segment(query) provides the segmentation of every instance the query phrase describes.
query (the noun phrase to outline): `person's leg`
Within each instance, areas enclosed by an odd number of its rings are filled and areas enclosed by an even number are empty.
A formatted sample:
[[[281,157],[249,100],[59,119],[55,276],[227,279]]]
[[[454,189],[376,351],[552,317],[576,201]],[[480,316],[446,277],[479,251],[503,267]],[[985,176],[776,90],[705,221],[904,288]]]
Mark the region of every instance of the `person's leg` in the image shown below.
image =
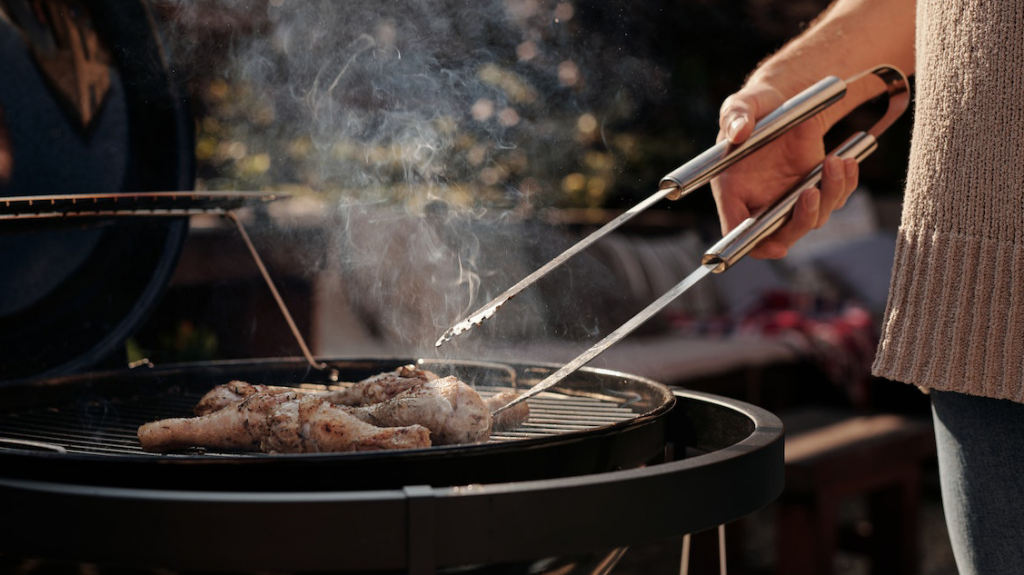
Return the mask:
[[[952,546],[960,575],[1024,574],[1024,404],[977,397],[957,393],[932,391],[932,408],[934,417],[943,505]]]

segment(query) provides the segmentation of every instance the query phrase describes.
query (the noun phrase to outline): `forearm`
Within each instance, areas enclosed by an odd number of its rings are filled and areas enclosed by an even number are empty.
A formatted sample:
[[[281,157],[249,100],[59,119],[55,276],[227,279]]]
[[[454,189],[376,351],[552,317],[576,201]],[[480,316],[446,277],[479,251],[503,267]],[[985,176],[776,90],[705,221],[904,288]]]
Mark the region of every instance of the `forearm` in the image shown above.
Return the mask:
[[[804,32],[762,63],[749,78],[747,84],[764,83],[771,85],[787,98],[826,76],[831,75],[845,79],[881,64],[894,65],[906,74],[912,74],[914,69],[915,0],[838,0]],[[826,124],[830,125],[854,108],[880,92],[882,87],[881,82],[852,84],[846,97],[826,112]]]

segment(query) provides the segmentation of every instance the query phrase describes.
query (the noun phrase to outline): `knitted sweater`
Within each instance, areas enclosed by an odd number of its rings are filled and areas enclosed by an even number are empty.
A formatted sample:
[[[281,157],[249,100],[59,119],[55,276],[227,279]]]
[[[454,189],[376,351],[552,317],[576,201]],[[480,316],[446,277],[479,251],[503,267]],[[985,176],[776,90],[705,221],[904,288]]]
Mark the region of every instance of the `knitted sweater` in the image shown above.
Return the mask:
[[[915,119],[906,189],[886,316],[873,372],[879,376],[925,387],[1024,402],[1024,0],[918,0]]]

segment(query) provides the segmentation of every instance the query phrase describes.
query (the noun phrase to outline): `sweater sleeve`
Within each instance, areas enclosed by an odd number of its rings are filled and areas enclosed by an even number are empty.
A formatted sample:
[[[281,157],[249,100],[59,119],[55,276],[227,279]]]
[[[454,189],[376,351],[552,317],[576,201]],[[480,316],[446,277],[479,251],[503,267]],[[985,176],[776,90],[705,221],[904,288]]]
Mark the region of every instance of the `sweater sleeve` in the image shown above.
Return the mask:
[[[1024,402],[1024,180],[1024,19],[1024,1],[988,2],[981,0],[922,0],[918,2],[917,61],[915,119],[903,211],[886,314],[873,372],[879,376],[926,387]]]

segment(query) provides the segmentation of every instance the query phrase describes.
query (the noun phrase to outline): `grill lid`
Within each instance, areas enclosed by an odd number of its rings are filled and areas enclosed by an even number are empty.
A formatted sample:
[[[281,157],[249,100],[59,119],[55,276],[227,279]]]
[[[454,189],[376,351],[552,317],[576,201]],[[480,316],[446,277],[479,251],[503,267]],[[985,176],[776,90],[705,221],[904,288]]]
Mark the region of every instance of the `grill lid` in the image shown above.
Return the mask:
[[[193,126],[159,43],[153,15],[143,1],[97,0],[86,3],[92,24],[112,56],[109,91],[87,127],[68,114],[39,67],[33,62],[30,48],[12,22],[0,20],[0,100],[11,142],[14,167],[10,181],[0,185],[0,197],[133,191],[190,190],[194,183]],[[142,323],[172,273],[189,224],[183,217],[153,222],[98,220],[67,222],[0,222],[0,381],[28,376],[73,373],[102,363],[123,350],[123,341]],[[20,12],[12,17],[32,18],[32,14]]]

